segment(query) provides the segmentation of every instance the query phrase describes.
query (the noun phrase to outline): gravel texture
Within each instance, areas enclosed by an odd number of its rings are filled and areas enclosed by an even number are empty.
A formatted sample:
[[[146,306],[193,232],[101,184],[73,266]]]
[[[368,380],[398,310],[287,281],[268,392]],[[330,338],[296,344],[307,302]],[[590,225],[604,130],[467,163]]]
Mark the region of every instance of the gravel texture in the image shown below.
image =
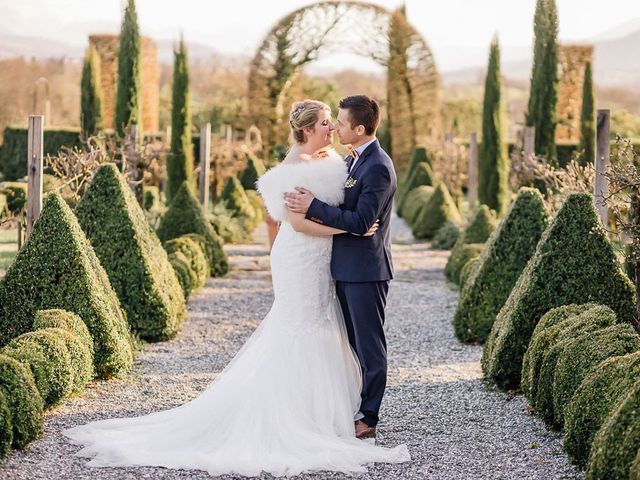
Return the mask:
[[[560,435],[546,429],[543,423],[529,412],[525,398],[492,390],[482,383],[480,367],[481,347],[461,345],[454,337],[451,323],[458,295],[447,287],[443,272],[448,252],[429,250],[427,244],[413,243],[405,225],[396,219],[394,225],[394,256],[397,275],[390,289],[387,322],[389,353],[389,381],[378,431],[378,443],[385,445],[407,444],[413,457],[412,463],[370,466],[368,474],[347,476],[322,472],[295,478],[423,479],[539,479],[583,478],[583,474],[572,467],[562,449]],[[71,456],[80,448],[66,442],[59,432],[65,428],[100,418],[138,415],[179,405],[197,395],[228,362],[268,311],[273,299],[268,268],[268,255],[262,229],[255,244],[227,247],[233,271],[224,279],[213,279],[189,299],[189,319],[174,341],[147,345],[136,361],[133,373],[124,380],[103,381],[90,385],[82,396],[71,400],[46,417],[44,438],[28,446],[24,451],[15,451],[0,469],[0,479],[212,479],[206,472],[173,470],[162,468],[91,468],[84,465],[87,460]]]

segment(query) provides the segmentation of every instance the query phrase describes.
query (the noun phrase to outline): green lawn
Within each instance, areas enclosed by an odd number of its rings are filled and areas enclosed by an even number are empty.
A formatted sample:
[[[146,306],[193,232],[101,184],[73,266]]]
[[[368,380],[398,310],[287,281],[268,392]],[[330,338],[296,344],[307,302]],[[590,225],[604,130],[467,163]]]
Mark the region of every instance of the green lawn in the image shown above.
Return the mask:
[[[0,231],[0,271],[6,270],[13,261],[17,253],[18,246],[17,245],[17,229],[4,229]],[[4,272],[0,272],[1,276]]]

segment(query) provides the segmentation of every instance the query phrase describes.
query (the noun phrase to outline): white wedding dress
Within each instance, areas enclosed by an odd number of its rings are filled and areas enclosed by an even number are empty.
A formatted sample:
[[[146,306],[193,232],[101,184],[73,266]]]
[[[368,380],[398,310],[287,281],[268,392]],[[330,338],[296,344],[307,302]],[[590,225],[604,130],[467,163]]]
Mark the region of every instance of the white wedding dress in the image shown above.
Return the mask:
[[[346,170],[345,162],[332,150],[328,157],[304,163],[282,163],[260,178],[258,185],[270,215],[282,223],[271,253],[271,263],[275,300],[269,313],[222,373],[195,399],[176,408],[133,418],[107,419],[68,429],[63,432],[72,442],[84,446],[74,455],[91,458],[89,466],[159,466],[177,469],[200,469],[214,475],[235,474],[258,476],[263,471],[278,476],[314,471],[363,472],[370,462],[403,462],[411,459],[407,447],[385,448],[354,438],[354,418],[360,403],[361,370],[349,343],[330,273],[331,237],[314,237],[295,232],[288,222],[282,194],[302,185],[314,192],[318,198],[336,206],[342,201]]]

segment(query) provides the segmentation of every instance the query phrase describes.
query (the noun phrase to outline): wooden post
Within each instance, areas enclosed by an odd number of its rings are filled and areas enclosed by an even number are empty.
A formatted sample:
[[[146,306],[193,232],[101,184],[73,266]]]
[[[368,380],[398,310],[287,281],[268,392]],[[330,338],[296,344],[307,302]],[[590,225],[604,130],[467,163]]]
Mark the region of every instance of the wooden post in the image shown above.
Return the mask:
[[[125,130],[125,159],[123,159],[122,168],[122,172],[125,173],[127,163],[129,163],[130,169],[133,173],[135,182],[133,189],[140,206],[143,207],[144,203],[143,194],[144,169],[142,164],[139,160],[139,127],[135,124],[129,124]]]
[[[232,143],[233,137],[233,130],[231,126],[232,125],[226,125],[225,128],[225,138],[227,143]]]
[[[39,217],[42,207],[43,175],[42,177],[43,165],[43,134],[44,116],[40,115],[29,115],[28,132],[28,175],[27,208],[26,231],[26,239],[28,239],[35,223]]]
[[[200,175],[199,182],[200,200],[205,214],[207,213],[209,201],[209,188],[210,184],[209,180],[210,174],[211,144],[211,124],[208,123],[200,129]]]
[[[535,126],[527,126],[524,130],[524,134],[523,149],[526,160],[535,154]]]
[[[477,135],[475,131],[470,134],[469,156],[468,165],[468,201],[470,210],[474,209],[476,206],[478,194],[478,152]]]
[[[597,112],[597,129],[596,140],[597,148],[595,170],[595,183],[594,194],[596,207],[599,213],[604,226],[608,227],[608,212],[605,200],[609,193],[609,180],[606,175],[608,171],[610,163],[610,110],[600,109]]]

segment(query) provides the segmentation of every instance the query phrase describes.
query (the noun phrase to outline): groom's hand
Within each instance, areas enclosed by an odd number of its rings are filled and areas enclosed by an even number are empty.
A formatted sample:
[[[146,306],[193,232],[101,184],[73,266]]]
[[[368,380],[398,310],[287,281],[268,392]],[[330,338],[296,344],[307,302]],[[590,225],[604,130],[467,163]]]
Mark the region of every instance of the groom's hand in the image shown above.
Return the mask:
[[[314,194],[306,189],[301,187],[296,187],[296,192],[288,192],[284,194],[286,204],[290,211],[306,215],[307,212],[314,198]]]

